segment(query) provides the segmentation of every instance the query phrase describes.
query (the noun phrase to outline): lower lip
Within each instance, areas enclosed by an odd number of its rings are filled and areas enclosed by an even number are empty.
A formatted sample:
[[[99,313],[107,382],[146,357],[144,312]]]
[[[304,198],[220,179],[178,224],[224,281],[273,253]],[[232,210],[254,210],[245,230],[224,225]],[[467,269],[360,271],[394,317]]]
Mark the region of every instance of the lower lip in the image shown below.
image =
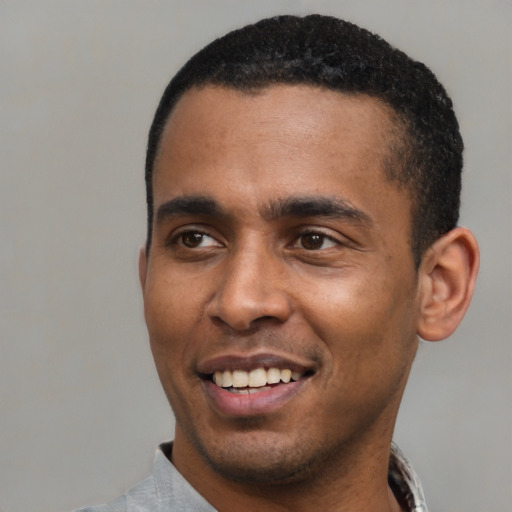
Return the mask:
[[[234,417],[248,417],[268,414],[275,411],[283,406],[295,397],[304,384],[305,378],[285,384],[280,384],[269,389],[257,392],[247,393],[233,393],[216,385],[210,381],[204,381],[204,386],[208,398],[213,408],[224,415]]]

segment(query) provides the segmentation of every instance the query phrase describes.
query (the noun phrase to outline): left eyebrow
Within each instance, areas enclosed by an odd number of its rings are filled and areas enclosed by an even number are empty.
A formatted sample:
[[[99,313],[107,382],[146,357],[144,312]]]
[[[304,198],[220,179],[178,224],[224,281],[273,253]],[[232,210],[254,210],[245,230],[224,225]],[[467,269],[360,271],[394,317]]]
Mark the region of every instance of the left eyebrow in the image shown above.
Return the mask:
[[[303,197],[294,197],[276,200],[271,202],[264,210],[261,214],[268,220],[274,220],[283,217],[324,217],[348,220],[361,224],[370,225],[372,224],[371,218],[363,211],[353,206],[345,200],[340,198],[309,196]]]

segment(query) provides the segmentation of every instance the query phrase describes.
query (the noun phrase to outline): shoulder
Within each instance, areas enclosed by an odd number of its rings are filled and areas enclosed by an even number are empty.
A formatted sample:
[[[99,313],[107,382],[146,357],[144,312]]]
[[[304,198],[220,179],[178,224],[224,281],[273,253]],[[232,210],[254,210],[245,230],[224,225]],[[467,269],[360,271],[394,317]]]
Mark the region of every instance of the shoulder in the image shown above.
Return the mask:
[[[80,509],[74,512],[128,512],[125,496],[122,496],[107,504],[95,506],[91,506]]]
[[[152,477],[149,477],[138,484],[123,495],[108,503],[100,505],[85,507],[74,512],[129,512],[133,511],[142,512],[151,512],[155,511],[155,485]]]
[[[214,508],[194,489],[171,463],[172,443],[163,443],[156,451],[152,475],[144,480],[128,491],[124,495],[109,503],[102,505],[83,508],[74,512],[188,512],[216,512]]]

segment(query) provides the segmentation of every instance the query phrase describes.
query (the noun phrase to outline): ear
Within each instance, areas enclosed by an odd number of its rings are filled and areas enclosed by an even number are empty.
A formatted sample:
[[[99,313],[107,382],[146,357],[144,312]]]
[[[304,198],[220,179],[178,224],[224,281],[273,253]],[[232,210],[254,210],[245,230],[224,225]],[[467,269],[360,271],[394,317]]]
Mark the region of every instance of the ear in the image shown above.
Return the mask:
[[[147,272],[147,261],[148,259],[145,245],[139,249],[138,269],[139,273],[139,280],[141,287],[143,294],[144,292]]]
[[[420,267],[420,313],[417,331],[418,335],[425,340],[432,341],[439,341],[451,335],[460,323],[468,307],[472,297],[479,265],[479,249],[475,238],[470,231],[462,227],[457,227],[440,238],[428,249],[423,258]]]

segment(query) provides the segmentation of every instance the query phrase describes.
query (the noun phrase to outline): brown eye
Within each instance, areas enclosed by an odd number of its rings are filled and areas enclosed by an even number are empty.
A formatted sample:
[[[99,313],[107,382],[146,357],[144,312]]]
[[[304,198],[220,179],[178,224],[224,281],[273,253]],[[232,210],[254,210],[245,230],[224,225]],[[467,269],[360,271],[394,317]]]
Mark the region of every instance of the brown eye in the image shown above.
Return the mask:
[[[181,235],[181,240],[184,246],[188,247],[189,248],[195,248],[199,246],[203,240],[203,239],[205,235],[201,233],[195,232],[186,232]]]
[[[192,249],[203,247],[221,247],[221,244],[214,238],[205,233],[198,231],[185,231],[178,236],[177,241],[185,247]]]
[[[318,234],[313,233],[309,233],[301,236],[301,244],[304,249],[311,250],[317,250],[322,248],[324,242],[325,236]]]

